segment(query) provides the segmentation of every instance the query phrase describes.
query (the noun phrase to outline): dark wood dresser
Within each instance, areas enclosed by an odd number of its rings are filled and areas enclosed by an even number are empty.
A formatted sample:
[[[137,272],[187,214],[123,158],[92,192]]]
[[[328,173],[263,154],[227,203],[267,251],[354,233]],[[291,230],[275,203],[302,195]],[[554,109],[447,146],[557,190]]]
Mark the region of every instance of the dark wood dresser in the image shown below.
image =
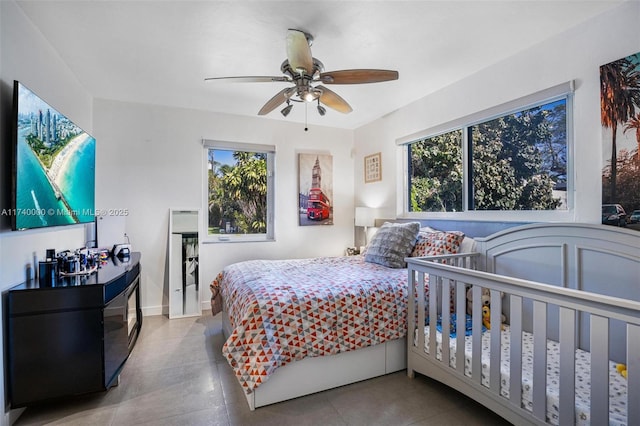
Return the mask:
[[[127,259],[111,258],[91,275],[59,278],[53,285],[45,286],[34,280],[20,284],[7,290],[4,295],[5,345],[6,355],[8,398],[12,408],[25,406],[44,401],[105,390],[117,383],[119,374],[136,342],[142,325],[142,315],[140,307],[140,253],[132,253]]]

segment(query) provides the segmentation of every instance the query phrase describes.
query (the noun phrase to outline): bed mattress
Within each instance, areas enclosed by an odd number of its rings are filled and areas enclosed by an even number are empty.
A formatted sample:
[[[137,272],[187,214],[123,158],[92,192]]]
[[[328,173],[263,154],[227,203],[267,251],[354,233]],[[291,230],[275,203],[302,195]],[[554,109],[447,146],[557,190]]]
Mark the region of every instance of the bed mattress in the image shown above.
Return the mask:
[[[303,259],[246,261],[227,266],[213,282],[212,287],[219,290],[233,330],[223,347],[223,352],[245,391],[249,393],[261,384],[278,368],[290,362],[309,357],[332,355],[406,337],[407,283],[407,269],[393,269],[364,261],[362,256]]]
[[[578,425],[590,425],[590,353],[579,349],[576,354],[575,400],[576,404],[575,418]],[[560,356],[559,343],[551,340],[547,340],[547,423],[558,424],[559,387],[559,360]],[[610,362],[609,375],[609,407],[610,411],[609,420],[609,425],[626,425],[626,411],[627,389],[626,380],[617,372],[615,363]],[[523,331],[522,382],[522,406],[532,412],[533,334]],[[510,334],[508,324],[501,334],[501,381],[500,392],[505,398],[509,397]],[[481,379],[483,385],[489,387],[490,339],[490,332],[486,331],[482,335],[482,370]],[[471,378],[471,371],[472,345],[471,336],[465,336],[465,375]],[[457,344],[456,339],[450,339],[450,366],[454,368],[456,364]],[[442,334],[438,331],[436,339],[437,345],[436,356],[438,360],[442,360]],[[429,341],[430,329],[428,325],[424,328],[425,336],[425,351],[429,354]],[[417,345],[417,331],[413,345]]]

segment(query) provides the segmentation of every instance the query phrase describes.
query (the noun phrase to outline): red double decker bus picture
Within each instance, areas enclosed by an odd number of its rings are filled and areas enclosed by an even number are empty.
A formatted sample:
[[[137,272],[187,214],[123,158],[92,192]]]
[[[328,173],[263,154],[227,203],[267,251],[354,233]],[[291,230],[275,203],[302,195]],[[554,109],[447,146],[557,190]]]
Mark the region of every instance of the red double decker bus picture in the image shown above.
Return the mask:
[[[311,188],[309,191],[309,198],[307,204],[307,218],[311,220],[323,220],[329,217],[331,208],[330,201],[323,192],[320,188]]]

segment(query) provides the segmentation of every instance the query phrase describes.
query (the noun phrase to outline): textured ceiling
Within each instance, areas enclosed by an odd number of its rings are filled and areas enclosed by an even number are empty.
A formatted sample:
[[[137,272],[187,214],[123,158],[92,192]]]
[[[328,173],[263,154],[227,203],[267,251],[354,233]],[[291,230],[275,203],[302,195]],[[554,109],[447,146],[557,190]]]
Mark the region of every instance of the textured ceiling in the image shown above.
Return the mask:
[[[399,70],[399,81],[360,85],[334,85],[330,87],[352,105],[354,112],[345,115],[330,109],[324,117],[319,117],[313,104],[308,109],[308,123],[354,129],[582,22],[618,4],[621,0],[589,1],[523,1],[290,1],[89,1],[29,0],[17,2],[59,54],[89,93],[94,97],[152,104],[174,106],[255,116],[264,103],[287,83],[246,83],[204,82],[205,77],[249,75],[280,75],[280,65],[286,57],[285,40],[287,28],[301,29],[313,35],[312,54],[324,63],[326,71],[356,68],[374,68]],[[286,119],[275,109],[266,118],[300,122],[305,120],[305,106],[297,104]]]

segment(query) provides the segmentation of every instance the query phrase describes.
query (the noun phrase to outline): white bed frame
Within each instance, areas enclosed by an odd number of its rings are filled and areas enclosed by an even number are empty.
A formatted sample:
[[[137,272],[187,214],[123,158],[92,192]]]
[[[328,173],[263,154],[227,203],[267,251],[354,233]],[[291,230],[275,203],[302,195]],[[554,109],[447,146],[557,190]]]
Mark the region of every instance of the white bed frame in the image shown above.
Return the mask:
[[[416,372],[433,378],[469,396],[514,424],[545,424],[546,410],[546,338],[560,341],[560,385],[559,424],[575,424],[574,392],[575,380],[574,352],[577,347],[591,351],[591,425],[609,424],[608,389],[608,359],[626,363],[628,375],[627,424],[640,425],[640,268],[640,232],[601,225],[575,224],[531,224],[505,230],[485,238],[476,238],[478,254],[441,256],[419,259],[409,259],[409,289],[416,287],[416,296],[409,298],[409,311],[418,315],[408,315],[408,376],[413,377]],[[480,329],[480,286],[491,289],[491,324],[499,323],[501,310],[505,313],[513,336],[520,336],[523,330],[534,334],[533,389],[533,412],[521,408],[521,346],[512,338],[510,372],[510,399],[500,396],[500,372],[498,368],[490,368],[490,387],[481,384]],[[430,348],[436,348],[436,315],[441,311],[443,330],[449,330],[449,297],[429,297],[421,284],[428,273],[429,290],[441,295],[454,289],[458,329],[464,329],[467,285],[474,285],[472,378],[464,375],[464,356],[457,356],[455,368],[449,365],[449,339],[455,339],[458,348],[464,347],[464,332],[452,338],[445,332],[442,336],[442,357],[438,360],[435,349],[426,354],[424,332],[418,332],[416,345],[413,338],[425,323],[426,299],[429,304]],[[500,365],[500,328],[491,327],[491,367]],[[591,341],[611,343],[590,345]],[[479,270],[469,269],[476,264]]]
[[[290,363],[280,367],[263,383],[250,394],[245,394],[251,411],[256,408],[360,381],[405,369],[407,360],[406,351],[407,345],[405,337],[372,346],[328,356],[308,358]],[[226,339],[230,335],[232,330],[227,313],[223,311],[223,331]]]

